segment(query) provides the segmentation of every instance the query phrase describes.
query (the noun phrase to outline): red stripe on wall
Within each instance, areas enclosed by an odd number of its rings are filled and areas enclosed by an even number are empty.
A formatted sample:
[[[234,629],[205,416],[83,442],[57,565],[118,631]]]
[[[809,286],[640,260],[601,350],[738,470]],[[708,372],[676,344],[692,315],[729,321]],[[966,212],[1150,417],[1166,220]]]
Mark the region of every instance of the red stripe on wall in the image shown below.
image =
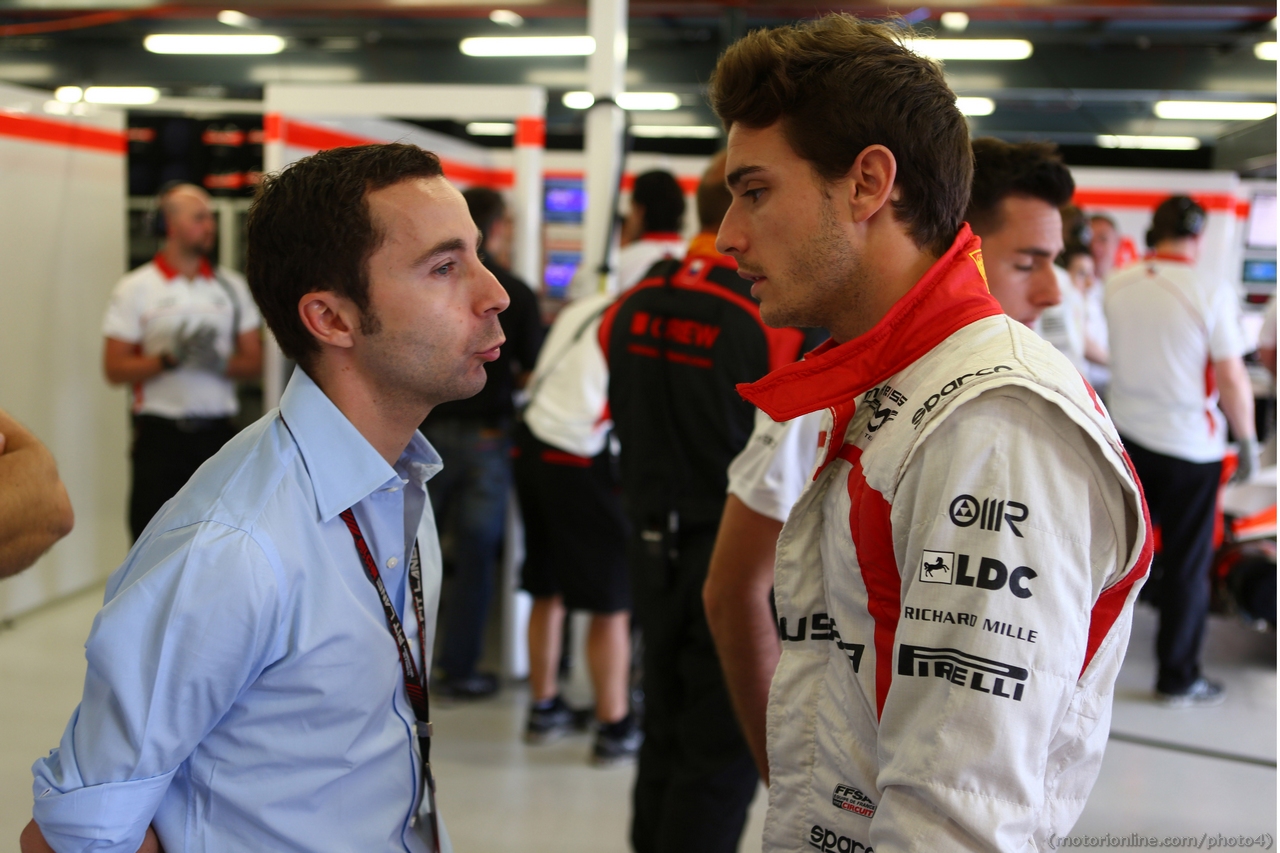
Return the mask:
[[[515,123],[516,127],[514,141],[516,147],[528,147],[545,148],[546,124],[544,117],[518,117]]]
[[[1151,211],[1172,194],[1167,191],[1078,188],[1072,200],[1076,205],[1084,208],[1099,207],[1118,207],[1138,208]],[[1248,210],[1248,202],[1242,202],[1233,195],[1226,193],[1191,193],[1190,196],[1208,211],[1235,213],[1241,216],[1240,209],[1243,205],[1245,215]]]
[[[25,114],[0,112],[0,135],[34,142],[86,149],[97,152],[124,155],[127,150],[127,136],[125,132],[86,126],[81,124]]]

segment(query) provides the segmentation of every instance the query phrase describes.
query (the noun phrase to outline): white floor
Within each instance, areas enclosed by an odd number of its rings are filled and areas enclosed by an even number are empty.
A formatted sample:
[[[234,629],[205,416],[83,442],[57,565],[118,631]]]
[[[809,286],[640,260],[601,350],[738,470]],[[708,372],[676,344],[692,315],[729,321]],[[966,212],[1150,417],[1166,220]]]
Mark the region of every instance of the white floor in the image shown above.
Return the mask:
[[[1216,709],[1169,711],[1151,704],[1153,612],[1142,606],[1136,616],[1130,653],[1117,688],[1112,740],[1098,783],[1074,833],[1093,836],[1192,835],[1207,848],[1214,836],[1276,834],[1276,635],[1258,634],[1230,620],[1212,619],[1205,655],[1208,673],[1227,682],[1228,701]],[[496,699],[470,704],[436,705],[436,761],[441,803],[458,853],[588,853],[624,853],[633,767],[596,769],[585,762],[590,740],[584,735],[541,747],[526,747],[519,738],[527,696],[523,687],[507,687]],[[21,619],[0,635],[0,851],[16,849],[16,837],[30,816],[30,763],[57,742],[80,693],[84,670],[82,645],[101,598],[100,588]],[[740,848],[745,853],[759,851],[764,799],[761,791]],[[584,686],[576,681],[568,691],[581,697]]]

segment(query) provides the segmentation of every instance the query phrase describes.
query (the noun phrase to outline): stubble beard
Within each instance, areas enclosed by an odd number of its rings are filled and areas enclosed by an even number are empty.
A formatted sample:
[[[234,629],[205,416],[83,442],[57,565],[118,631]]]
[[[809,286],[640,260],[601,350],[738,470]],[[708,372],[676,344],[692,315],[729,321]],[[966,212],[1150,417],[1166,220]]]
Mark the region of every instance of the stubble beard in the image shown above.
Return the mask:
[[[792,263],[781,288],[789,297],[761,307],[762,317],[771,327],[830,328],[840,318],[861,312],[868,275],[862,259],[839,228],[830,198],[823,202],[819,227],[792,256]]]

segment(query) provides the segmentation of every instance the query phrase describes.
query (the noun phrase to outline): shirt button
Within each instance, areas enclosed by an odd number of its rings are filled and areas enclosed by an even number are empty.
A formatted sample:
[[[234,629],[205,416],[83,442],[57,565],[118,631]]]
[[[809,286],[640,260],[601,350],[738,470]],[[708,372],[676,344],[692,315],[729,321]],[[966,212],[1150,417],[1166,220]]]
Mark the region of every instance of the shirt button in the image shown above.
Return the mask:
[[[392,557],[387,560],[386,564],[388,568],[394,568],[398,565],[399,561],[397,557]]]

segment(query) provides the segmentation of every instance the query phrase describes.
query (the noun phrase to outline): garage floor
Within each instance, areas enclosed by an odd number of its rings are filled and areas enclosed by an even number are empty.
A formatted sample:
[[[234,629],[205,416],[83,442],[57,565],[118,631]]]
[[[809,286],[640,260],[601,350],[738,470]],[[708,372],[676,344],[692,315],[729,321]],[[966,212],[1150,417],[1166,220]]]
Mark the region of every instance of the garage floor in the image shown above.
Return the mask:
[[[1153,677],[1154,612],[1139,605],[1130,650],[1117,687],[1112,738],[1098,783],[1074,834],[1098,836],[1192,836],[1207,849],[1214,836],[1276,834],[1276,635],[1256,632],[1230,619],[1212,619],[1205,656],[1207,673],[1226,682],[1228,702],[1214,709],[1168,711],[1148,699]],[[526,747],[519,739],[528,694],[522,686],[511,686],[491,700],[469,704],[435,703],[436,736],[434,755],[442,810],[458,853],[613,853],[625,852],[632,767],[595,769],[585,762],[591,744],[586,734],[541,747]],[[0,634],[0,850],[16,849],[16,837],[30,816],[30,763],[56,744],[79,697],[85,667],[82,644],[102,598],[100,587],[23,618]],[[760,791],[741,848],[744,853],[759,851],[765,799]],[[576,679],[568,688],[569,697],[585,700],[586,686]]]

